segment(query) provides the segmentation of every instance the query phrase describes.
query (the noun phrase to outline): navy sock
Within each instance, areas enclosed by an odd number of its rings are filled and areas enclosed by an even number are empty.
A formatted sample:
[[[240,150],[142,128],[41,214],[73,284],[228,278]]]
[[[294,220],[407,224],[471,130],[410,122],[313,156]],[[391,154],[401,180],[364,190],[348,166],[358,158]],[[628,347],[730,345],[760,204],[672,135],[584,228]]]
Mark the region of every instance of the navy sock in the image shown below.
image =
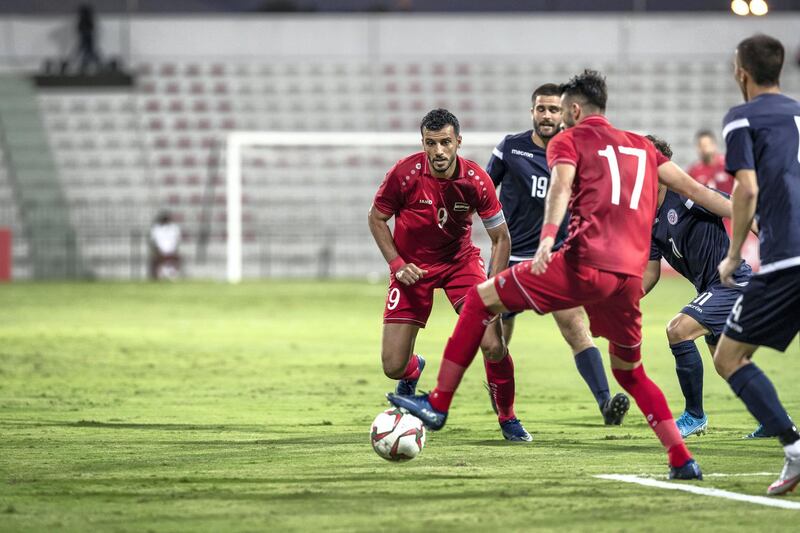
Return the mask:
[[[741,398],[750,412],[764,427],[768,433],[778,435],[783,445],[789,444],[797,440],[797,431],[787,413],[781,404],[774,386],[764,373],[755,364],[751,363],[742,367],[731,375],[728,379],[728,383],[735,394]]]
[[[703,416],[703,377],[704,373],[702,359],[694,341],[684,341],[670,346],[672,353],[675,358],[677,376],[685,401],[685,410],[694,417],[699,418]]]
[[[602,362],[602,357],[600,351],[595,347],[590,347],[575,355],[574,359],[579,372],[589,387],[599,406],[602,408],[604,402],[610,399],[610,395],[608,383]]]

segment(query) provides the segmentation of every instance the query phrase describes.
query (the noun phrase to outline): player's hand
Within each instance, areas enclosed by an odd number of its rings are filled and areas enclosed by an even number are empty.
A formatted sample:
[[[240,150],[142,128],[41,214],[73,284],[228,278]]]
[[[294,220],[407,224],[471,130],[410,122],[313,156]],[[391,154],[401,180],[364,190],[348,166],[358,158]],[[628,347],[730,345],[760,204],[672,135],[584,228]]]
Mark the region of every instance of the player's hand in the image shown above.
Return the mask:
[[[725,285],[731,287],[735,287],[735,282],[733,278],[734,273],[741,263],[741,256],[735,256],[727,255],[719,265],[718,270],[721,282]]]
[[[412,263],[407,263],[397,270],[394,274],[395,278],[402,283],[407,286],[413,285],[426,274],[428,273],[428,271],[420,268]]]
[[[541,240],[536,253],[531,263],[531,270],[534,274],[539,275],[543,274],[547,269],[552,257],[552,248],[554,244],[554,237],[546,237]]]

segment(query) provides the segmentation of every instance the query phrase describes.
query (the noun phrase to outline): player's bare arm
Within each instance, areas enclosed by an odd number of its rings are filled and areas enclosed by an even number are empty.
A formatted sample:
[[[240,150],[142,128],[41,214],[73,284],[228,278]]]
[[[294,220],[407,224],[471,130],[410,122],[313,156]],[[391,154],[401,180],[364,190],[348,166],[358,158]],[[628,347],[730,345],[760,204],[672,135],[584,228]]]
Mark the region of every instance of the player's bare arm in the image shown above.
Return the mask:
[[[552,170],[550,185],[545,202],[545,213],[543,223],[543,228],[552,227],[558,228],[563,220],[566,213],[577,168],[571,164],[556,164]],[[551,259],[551,252],[555,242],[555,235],[543,235],[531,265],[532,273],[541,274],[545,272]]]
[[[741,249],[748,233],[752,229],[758,195],[758,187],[756,174],[754,170],[740,170],[736,172],[734,187],[732,193],[732,234],[727,256],[719,265],[720,280],[726,285],[734,286],[733,274],[741,262]]]
[[[368,219],[369,228],[382,254],[395,275],[396,279],[405,285],[412,285],[427,273],[427,270],[422,269],[412,263],[405,263],[399,254],[395,245],[388,222],[393,216],[382,212],[373,205],[369,210]]]
[[[661,269],[661,260],[649,260],[643,276],[643,288],[644,294],[648,294],[653,289],[660,279]]]
[[[727,218],[731,218],[731,202],[727,198],[700,184],[674,163],[669,161],[658,166],[659,181],[673,191],[689,199],[718,216]]]
[[[503,222],[502,224],[486,230],[491,240],[490,273],[500,273],[507,268],[510,255],[511,241],[507,223]]]

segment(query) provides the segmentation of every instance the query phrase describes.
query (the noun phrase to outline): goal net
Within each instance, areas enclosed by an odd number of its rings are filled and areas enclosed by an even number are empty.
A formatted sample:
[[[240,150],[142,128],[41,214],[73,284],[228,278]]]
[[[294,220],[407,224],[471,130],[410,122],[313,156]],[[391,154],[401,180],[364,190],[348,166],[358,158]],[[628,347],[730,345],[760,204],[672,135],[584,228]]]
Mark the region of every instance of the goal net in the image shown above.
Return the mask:
[[[226,235],[227,281],[235,283],[244,278],[279,277],[379,277],[388,269],[371,235],[367,225],[367,213],[375,193],[385,174],[399,159],[421,150],[420,133],[338,132],[230,132],[227,137],[226,156]],[[505,133],[485,132],[465,132],[460,155],[485,166],[494,148],[504,137]],[[474,225],[473,240],[488,254],[488,240],[479,222]]]

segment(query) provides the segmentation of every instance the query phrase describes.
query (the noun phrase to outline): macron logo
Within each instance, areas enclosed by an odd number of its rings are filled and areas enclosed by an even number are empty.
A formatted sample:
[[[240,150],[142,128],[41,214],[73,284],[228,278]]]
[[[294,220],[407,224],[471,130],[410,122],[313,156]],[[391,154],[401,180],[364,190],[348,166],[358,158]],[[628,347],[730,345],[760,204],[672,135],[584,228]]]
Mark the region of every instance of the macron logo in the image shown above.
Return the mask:
[[[514,155],[518,155],[523,156],[529,158],[533,158],[534,154],[530,152],[520,150],[516,149],[512,149],[511,152]]]
[[[420,199],[419,202],[421,204],[432,205],[432,200],[426,199]]]

